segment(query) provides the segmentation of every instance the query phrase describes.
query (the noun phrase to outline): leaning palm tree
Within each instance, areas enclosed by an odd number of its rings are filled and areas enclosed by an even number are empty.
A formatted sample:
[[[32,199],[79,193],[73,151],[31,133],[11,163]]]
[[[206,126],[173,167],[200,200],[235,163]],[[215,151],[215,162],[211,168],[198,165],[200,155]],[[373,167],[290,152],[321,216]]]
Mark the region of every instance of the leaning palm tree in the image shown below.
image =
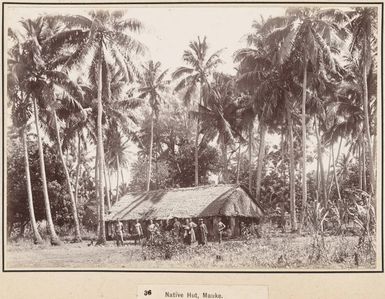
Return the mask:
[[[40,168],[41,174],[45,207],[48,226],[50,232],[51,242],[52,245],[60,245],[61,243],[55,231],[54,225],[52,220],[49,197],[45,170],[45,166],[40,124],[39,107],[43,106],[43,100],[46,94],[50,92],[56,85],[66,89],[69,82],[67,76],[61,72],[51,69],[47,63],[48,51],[44,43],[44,18],[39,18],[34,21],[30,20],[21,21],[26,31],[23,42],[19,42],[20,55],[19,59],[10,61],[9,65],[18,81],[19,87],[27,99],[32,102],[37,138],[39,153]],[[53,62],[55,57],[50,57]]]
[[[108,101],[111,95],[111,89],[110,82],[112,75],[113,66],[118,67],[127,82],[131,82],[137,74],[132,58],[133,53],[140,54],[144,52],[144,46],[130,35],[129,32],[139,32],[142,28],[142,24],[137,20],[128,18],[124,18],[124,12],[120,11],[108,12],[110,11],[95,11],[90,13],[90,17],[80,16],[58,16],[58,20],[64,23],[68,29],[53,38],[53,45],[60,43],[70,43],[74,40],[76,49],[74,53],[66,54],[62,56],[63,65],[67,68],[71,68],[77,64],[87,65],[85,60],[90,59],[92,64],[88,65],[89,73],[89,81],[97,87],[97,152],[98,180],[100,216],[99,223],[101,229],[98,239],[98,244],[102,244],[106,243],[104,213],[104,198],[103,167],[104,163],[103,134],[102,120],[103,110],[103,101]]]
[[[14,73],[10,67],[7,79],[7,93],[12,109],[11,115],[13,126],[18,129],[18,133],[22,140],[25,163],[26,180],[27,190],[27,196],[30,220],[34,236],[34,244],[40,244],[44,242],[39,232],[35,216],[32,193],[31,179],[29,163],[28,146],[28,130],[30,118],[32,117],[32,109],[30,101],[24,92],[20,88],[19,82],[15,72]],[[9,59],[8,63],[12,66],[12,62],[15,66],[22,61],[20,61],[22,54],[19,47],[20,45],[18,38],[10,31],[10,35],[14,37],[15,44],[9,53]]]
[[[61,129],[60,120],[58,116],[57,110],[68,110],[64,113],[65,117],[62,121],[67,121],[69,116],[82,110],[82,105],[75,99],[77,98],[82,99],[82,94],[80,88],[69,82],[66,83],[72,88],[73,88],[76,95],[75,97],[68,96],[62,93],[60,95],[56,96],[53,89],[51,88],[46,91],[45,101],[48,102],[46,112],[47,110],[49,121],[49,125],[53,125],[54,134],[56,141],[60,159],[63,166],[64,172],[66,179],[68,191],[70,198],[72,210],[73,217],[75,226],[75,235],[73,241],[76,242],[81,242],[82,240],[80,230],[80,225],[78,217],[77,207],[77,203],[75,199],[75,195],[65,157],[63,153],[63,144],[60,131]]]
[[[184,51],[183,58],[184,62],[189,66],[184,66],[180,67],[171,75],[174,80],[180,80],[176,86],[174,91],[178,92],[184,90],[183,99],[186,105],[190,105],[192,97],[199,87],[199,100],[196,106],[203,104],[203,86],[208,85],[208,77],[222,61],[219,56],[221,49],[208,57],[208,45],[205,36],[202,41],[199,36],[197,41],[192,41],[189,45],[189,49]],[[195,139],[195,153],[194,157],[195,171],[195,185],[199,186],[198,158],[199,160],[199,118],[197,121],[197,127]]]
[[[149,156],[146,187],[147,193],[150,189],[153,148],[154,122],[154,118],[157,120],[159,116],[160,106],[163,100],[161,95],[167,88],[169,81],[164,79],[168,70],[162,71],[160,62],[149,61],[146,65],[143,65],[143,74],[139,81],[140,85],[139,92],[140,93],[139,98],[148,98],[151,109],[151,128],[150,143]]]
[[[71,202],[72,211],[75,227],[75,241],[81,241],[80,230],[77,209],[70,178],[68,170],[61,147],[61,143],[60,130],[56,112],[57,107],[62,104],[56,100],[56,90],[58,86],[66,96],[62,97],[61,101],[71,102],[67,107],[76,105],[79,110],[82,106],[78,103],[77,99],[81,100],[82,96],[80,89],[64,72],[57,70],[58,63],[56,62],[61,58],[50,52],[52,35],[58,32],[61,27],[55,22],[50,22],[43,18],[38,18],[36,22],[26,21],[22,23],[28,34],[33,40],[36,45],[37,51],[34,52],[34,61],[38,61],[38,66],[39,78],[36,80],[37,86],[32,87],[40,94],[39,101],[39,105],[45,113],[50,115],[55,129],[55,138],[57,142],[59,153],[66,177],[67,186]],[[44,116],[40,115],[41,119]]]

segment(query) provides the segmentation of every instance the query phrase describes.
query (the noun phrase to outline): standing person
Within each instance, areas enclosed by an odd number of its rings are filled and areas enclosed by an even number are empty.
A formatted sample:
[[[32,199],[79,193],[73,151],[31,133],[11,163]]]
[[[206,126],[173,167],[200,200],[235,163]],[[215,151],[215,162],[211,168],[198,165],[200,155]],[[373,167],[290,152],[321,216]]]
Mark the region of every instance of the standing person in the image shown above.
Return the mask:
[[[217,226],[219,237],[219,243],[223,242],[222,241],[223,233],[226,227],[226,226],[222,221],[222,219],[220,219]]]
[[[143,230],[141,225],[138,219],[136,220],[135,229],[136,234],[135,241],[135,246],[137,243],[137,241],[140,245],[141,243],[141,239],[143,236]]]
[[[202,245],[206,245],[207,243],[207,238],[208,232],[207,227],[203,221],[203,219],[201,218],[199,219],[198,232],[198,244]]]
[[[150,223],[147,228],[148,234],[148,240],[151,242],[153,242],[156,228],[153,222],[153,220],[150,220]]]
[[[176,239],[179,239],[180,234],[181,230],[181,224],[179,220],[175,217],[173,225],[173,234]]]
[[[195,233],[194,228],[198,226],[193,222],[192,222],[190,218],[187,218],[185,222],[185,225],[183,225],[184,233],[184,243],[188,245],[190,245],[194,242],[196,241]]]
[[[189,225],[190,231],[189,229],[190,239],[190,244],[194,243],[196,240],[195,229],[197,226],[197,224],[192,221],[190,217],[188,220],[189,220]]]
[[[185,224],[182,226],[183,230],[183,242],[187,245],[191,245],[191,239],[189,231],[190,231],[189,221],[188,217],[185,221]]]
[[[155,221],[155,235],[161,235],[161,226],[158,221]]]
[[[120,243],[123,247],[123,225],[119,218],[116,221],[115,230],[117,246],[120,246]]]

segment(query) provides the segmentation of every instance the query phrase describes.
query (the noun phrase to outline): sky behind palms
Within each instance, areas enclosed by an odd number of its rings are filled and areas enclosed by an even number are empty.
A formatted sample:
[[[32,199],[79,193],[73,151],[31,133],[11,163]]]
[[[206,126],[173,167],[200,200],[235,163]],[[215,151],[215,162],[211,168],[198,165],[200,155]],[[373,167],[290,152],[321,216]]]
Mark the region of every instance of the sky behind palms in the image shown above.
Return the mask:
[[[184,63],[182,59],[183,51],[187,49],[190,41],[196,40],[198,36],[206,36],[209,46],[209,55],[220,49],[223,49],[221,57],[224,62],[217,70],[231,74],[235,73],[233,55],[236,50],[246,46],[245,35],[252,32],[252,24],[253,20],[261,21],[261,17],[265,19],[285,14],[286,5],[259,4],[237,5],[230,5],[114,5],[105,5],[97,7],[96,5],[80,6],[59,5],[49,6],[20,5],[7,7],[6,20],[6,25],[13,29],[22,30],[19,20],[33,18],[47,14],[52,15],[87,15],[89,11],[97,9],[126,10],[127,17],[136,18],[144,24],[144,31],[136,37],[146,45],[148,50],[143,62],[149,59],[162,62],[162,69],[169,68],[169,74]],[[268,134],[267,143],[271,145],[279,143],[279,136]],[[131,161],[136,159],[136,146],[132,145],[129,156]],[[314,140],[308,141],[313,148]],[[314,168],[315,163],[312,164],[310,168]]]
[[[183,51],[187,48],[190,41],[195,40],[199,36],[206,36],[209,46],[209,54],[223,48],[222,56],[224,63],[218,70],[228,73],[234,73],[233,55],[236,50],[247,45],[243,37],[250,32],[253,20],[260,20],[261,16],[265,18],[284,14],[284,7],[274,6],[248,5],[230,5],[226,6],[212,5],[195,6],[190,5],[182,6],[178,5],[150,6],[126,5],[124,6],[102,6],[101,9],[107,9],[112,8],[125,10],[128,17],[136,18],[144,24],[145,29],[138,37],[148,48],[147,58],[160,61],[165,68],[169,68],[171,72],[183,63],[182,59]],[[19,22],[22,18],[32,18],[46,14],[76,14],[87,15],[88,11],[95,9],[95,5],[91,6],[42,6],[38,7],[25,5],[10,8],[7,20],[10,27],[21,29]]]

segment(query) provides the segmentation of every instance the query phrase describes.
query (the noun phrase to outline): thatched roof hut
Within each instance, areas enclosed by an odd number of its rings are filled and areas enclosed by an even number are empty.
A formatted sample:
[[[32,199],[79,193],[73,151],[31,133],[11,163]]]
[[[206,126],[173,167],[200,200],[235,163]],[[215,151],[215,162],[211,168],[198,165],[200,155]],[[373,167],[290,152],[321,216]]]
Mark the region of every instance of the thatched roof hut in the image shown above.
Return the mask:
[[[219,217],[225,218],[234,225],[240,221],[234,221],[240,218],[258,221],[263,215],[263,210],[253,197],[249,193],[246,189],[238,185],[222,184],[224,185],[214,185],[154,191],[139,193],[130,193],[121,198],[118,202],[114,204],[106,217],[106,221],[110,223],[118,219],[123,222],[130,222],[138,219],[142,222],[152,219],[161,220],[165,221],[176,217],[180,219],[189,218],[204,218],[210,228],[218,221]]]
[[[246,190],[238,185],[214,185],[154,191],[141,193],[130,193],[121,198],[118,202],[114,204],[106,217],[107,221],[115,220],[119,218],[121,220],[133,220],[137,219],[144,220],[155,219],[164,220],[169,219],[174,217],[183,218],[210,217],[215,216],[238,216],[258,218],[262,217],[263,213],[261,208],[255,200],[250,196]]]

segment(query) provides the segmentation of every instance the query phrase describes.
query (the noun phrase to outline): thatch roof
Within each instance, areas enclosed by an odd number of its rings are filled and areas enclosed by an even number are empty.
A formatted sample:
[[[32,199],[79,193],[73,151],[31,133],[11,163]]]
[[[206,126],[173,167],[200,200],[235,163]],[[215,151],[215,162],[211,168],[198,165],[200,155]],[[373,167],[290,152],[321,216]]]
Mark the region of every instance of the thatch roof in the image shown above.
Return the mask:
[[[247,191],[238,185],[212,185],[189,188],[184,188],[137,193],[130,193],[121,198],[118,202],[114,204],[106,217],[106,221],[116,220],[118,218],[122,220],[147,219],[168,219],[174,217],[182,218],[195,217],[226,216],[239,216],[260,218],[263,214],[262,210],[255,200],[251,197]]]

